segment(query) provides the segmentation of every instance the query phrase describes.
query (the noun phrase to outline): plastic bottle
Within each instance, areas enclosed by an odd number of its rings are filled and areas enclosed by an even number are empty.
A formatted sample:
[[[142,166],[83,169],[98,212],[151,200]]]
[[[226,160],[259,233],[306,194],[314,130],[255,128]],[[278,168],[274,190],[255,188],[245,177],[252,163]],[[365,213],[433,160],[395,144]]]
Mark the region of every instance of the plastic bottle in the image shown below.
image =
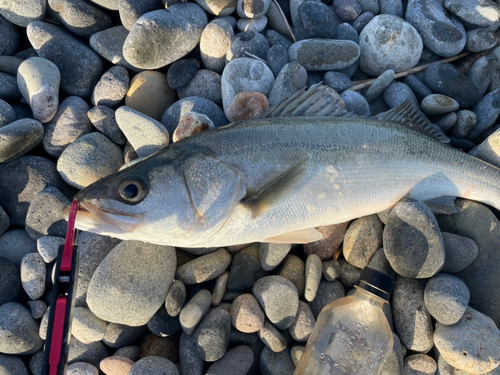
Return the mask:
[[[393,341],[392,331],[382,308],[388,300],[394,284],[394,279],[371,268],[364,267],[354,294],[334,301],[325,306],[318,317],[316,324],[294,375],[376,375],[380,373],[384,362],[392,349]]]

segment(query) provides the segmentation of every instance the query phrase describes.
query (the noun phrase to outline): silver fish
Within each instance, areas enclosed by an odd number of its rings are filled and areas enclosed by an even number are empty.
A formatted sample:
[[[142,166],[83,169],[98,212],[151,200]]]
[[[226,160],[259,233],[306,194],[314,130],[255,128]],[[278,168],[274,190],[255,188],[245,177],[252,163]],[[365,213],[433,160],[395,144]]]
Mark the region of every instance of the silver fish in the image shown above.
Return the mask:
[[[433,208],[453,212],[453,201],[456,196],[483,202],[500,209],[500,169],[445,144],[447,138],[438,130],[408,101],[378,118],[330,117],[336,97],[330,94],[329,100],[317,100],[317,95],[328,96],[328,90],[320,85],[291,98],[257,118],[206,131],[173,144],[129,167],[92,184],[77,194],[82,207],[77,216],[76,228],[123,239],[184,247],[215,247],[257,242],[307,243],[323,238],[315,227],[339,223],[387,210],[406,197],[427,201],[434,200]],[[311,112],[321,117],[310,117]]]

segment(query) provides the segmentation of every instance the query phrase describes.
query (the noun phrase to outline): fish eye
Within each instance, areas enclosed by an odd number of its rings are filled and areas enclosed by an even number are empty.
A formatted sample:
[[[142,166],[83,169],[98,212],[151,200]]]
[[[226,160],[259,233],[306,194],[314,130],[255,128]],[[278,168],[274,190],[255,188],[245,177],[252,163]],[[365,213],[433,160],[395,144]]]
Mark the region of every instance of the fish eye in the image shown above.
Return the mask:
[[[145,197],[146,193],[146,188],[145,184],[141,181],[135,180],[127,180],[122,183],[119,188],[119,193],[122,199],[128,202],[136,203],[140,201]]]
[[[196,125],[199,125],[197,126],[201,125],[201,122],[199,120],[196,120]]]

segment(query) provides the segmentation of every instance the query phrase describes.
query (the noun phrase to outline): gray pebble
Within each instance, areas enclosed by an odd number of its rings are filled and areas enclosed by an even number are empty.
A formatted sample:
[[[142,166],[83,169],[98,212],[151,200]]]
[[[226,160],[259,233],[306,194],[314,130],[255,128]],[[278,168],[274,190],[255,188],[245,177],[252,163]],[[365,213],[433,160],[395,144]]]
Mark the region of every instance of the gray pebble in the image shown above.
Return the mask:
[[[106,106],[111,108],[117,106],[127,93],[129,86],[129,75],[125,67],[115,66],[105,72],[94,88],[91,99],[93,106]]]
[[[0,128],[0,163],[8,162],[16,159],[36,147],[41,141],[45,130],[39,121],[31,119],[20,119]]]
[[[333,259],[334,260],[327,260],[322,262],[322,268],[323,276],[326,280],[331,281],[333,281],[337,279],[340,275],[342,271],[341,265],[338,261]]]
[[[185,285],[182,281],[178,280],[174,280],[167,294],[165,305],[166,310],[169,315],[173,317],[179,315],[186,299],[186,289]]]
[[[290,355],[290,351],[288,348],[278,353],[273,352],[272,350],[265,346],[261,353],[260,360],[260,369],[263,375],[292,375],[295,369],[295,367],[293,363]]]
[[[107,106],[101,105],[103,106],[97,106],[91,109],[87,113],[88,117],[96,129],[105,135],[111,140],[115,143],[119,145],[124,145],[126,142],[126,138],[121,130],[118,125],[115,118],[115,111]]]
[[[499,59],[493,53],[483,57],[476,61],[472,66],[467,74],[467,76],[476,87],[479,93],[480,97],[484,96],[496,72],[497,68],[499,64]]]
[[[359,45],[359,36],[357,31],[351,24],[347,23],[343,23],[338,26],[335,30],[334,38],[340,40],[349,40]]]
[[[21,276],[21,283],[28,296],[33,300],[35,300],[43,296],[45,289],[46,269],[46,265],[41,256],[40,256],[38,252],[27,254],[22,259],[20,268]]]
[[[73,314],[73,318],[71,330],[72,335],[82,342],[87,344],[91,342],[102,340],[105,335],[107,326],[106,322],[100,319],[91,312],[90,309],[83,307],[75,307]]]
[[[474,127],[477,121],[477,117],[475,113],[469,110],[462,110],[457,112],[457,121],[453,128],[453,134],[457,137],[466,137],[468,134]]]
[[[135,346],[126,346],[117,350],[113,355],[115,356],[119,356],[131,359],[132,361],[136,361],[139,357],[139,347]]]
[[[289,331],[294,340],[301,342],[307,342],[314,328],[316,321],[307,303],[299,300],[299,306],[295,320],[291,327],[290,326]]]
[[[280,352],[284,350],[287,346],[287,342],[280,331],[268,320],[266,318],[264,324],[258,332],[258,336],[261,341],[270,349],[274,352]]]
[[[236,0],[195,0],[196,3],[201,6],[204,10],[210,14],[214,14],[220,18],[235,18],[228,16],[233,13],[236,8],[237,2]],[[234,24],[233,28],[236,27],[236,20],[234,20]]]
[[[0,128],[11,123],[16,120],[16,115],[14,110],[10,104],[5,101],[0,99]]]
[[[307,71],[299,63],[291,62],[284,66],[276,78],[268,98],[270,107],[274,106],[306,87],[307,83]]]
[[[4,304],[13,300],[17,295],[19,291],[20,287],[20,275],[19,270],[12,262],[5,258],[0,257],[0,306]]]
[[[28,234],[25,230],[19,229],[14,229],[16,230],[7,231],[4,235],[0,237],[0,257],[2,257],[13,263],[16,267],[20,267],[22,258],[27,254],[36,252],[36,242]]]
[[[478,247],[474,241],[468,238],[451,233],[447,233],[443,232],[442,234],[446,255],[444,264],[441,272],[450,273],[456,273],[461,271],[468,267],[475,259],[479,253]]]
[[[468,133],[467,139],[472,140],[476,138],[493,125],[498,117],[500,113],[500,88],[489,93],[485,96],[473,107],[472,111],[476,114],[477,118],[476,124],[472,130]]]
[[[212,293],[212,306],[216,307],[220,304],[223,298],[225,293],[226,293],[229,273],[230,272],[226,271],[220,275],[216,280]]]
[[[336,91],[339,92],[343,91],[352,87],[352,82],[350,78],[343,73],[334,71],[331,71],[324,74],[323,80],[325,84],[331,87]]]
[[[157,336],[162,337],[169,337],[177,333],[182,329],[179,317],[174,315],[174,317],[170,316],[166,310],[164,304],[160,308],[153,316],[147,324],[147,326],[151,332]]]
[[[431,357],[427,355],[423,354],[414,354],[405,358],[404,363],[402,375],[435,375],[437,368],[437,364],[435,360]]]
[[[283,21],[281,13],[275,3],[271,1],[266,17],[268,18],[268,28],[277,32],[289,39],[293,39],[291,34]],[[298,8],[303,1],[301,0],[293,0],[289,2],[283,2],[281,6],[285,6],[285,8],[290,16],[292,22],[290,26],[298,22]]]
[[[419,280],[401,277],[398,277],[396,281],[392,295],[392,307],[395,329],[402,343],[407,349],[422,352],[426,352],[430,350],[434,344],[433,339],[432,318],[425,305],[424,298],[424,292],[425,280]]]
[[[361,13],[361,8],[358,1],[346,0],[333,0],[333,8],[340,19],[346,22],[353,22]]]
[[[416,75],[412,74],[411,74],[404,78],[404,83],[411,89],[418,101],[422,101],[425,97],[430,95],[433,94],[432,90],[423,83]]]
[[[437,125],[444,133],[453,127],[457,121],[457,113],[453,112],[451,112],[441,116],[434,120],[435,125]]]
[[[179,346],[179,359],[181,370],[181,375],[204,375],[204,361],[196,355],[194,337],[182,332],[180,337]]]
[[[357,283],[361,274],[361,269],[354,266],[348,262],[344,259],[339,259],[339,263],[342,269],[341,273],[337,279],[343,286],[347,290],[351,290]]]
[[[293,41],[292,41],[278,32],[274,30],[268,30],[266,33],[266,37],[268,41],[271,48],[276,45],[282,45],[288,52],[288,50],[293,43]]]
[[[300,40],[316,38],[331,39],[335,30],[332,26],[333,22],[333,12],[330,7],[323,3],[318,1],[305,1],[299,6],[298,11],[297,24],[294,24],[295,30],[295,35],[297,40]]]
[[[396,107],[401,104],[406,100],[410,100],[418,107],[418,102],[414,94],[410,88],[405,84],[401,82],[394,82],[390,84],[384,92],[383,97],[385,101],[390,108]]]
[[[396,278],[396,274],[386,257],[385,253],[383,248],[380,248],[374,253],[369,262],[367,266],[368,267],[383,273],[393,278]]]
[[[237,27],[239,31],[244,32],[254,32],[259,33],[263,31],[266,27],[267,25],[267,18],[266,16],[262,16],[261,18],[254,19],[244,18],[240,18],[237,23]]]
[[[226,61],[229,62],[239,58],[245,57],[249,57],[247,53],[254,55],[261,59],[266,59],[270,47],[266,38],[262,34],[253,32],[241,32],[235,36],[232,40],[226,55]]]
[[[167,359],[163,357],[157,356],[150,356],[141,359],[133,365],[128,374],[129,375],[147,375],[152,374],[173,375],[177,375],[180,373],[174,363]]]
[[[321,280],[318,291],[314,300],[308,303],[311,310],[315,319],[316,319],[323,308],[329,303],[345,296],[345,290],[341,283],[338,280],[332,281]]]
[[[224,356],[209,367],[205,375],[246,375],[251,366],[254,361],[254,354],[250,347],[244,345],[240,345],[226,352]]]
[[[368,265],[370,259],[373,255],[382,245],[383,223],[378,219],[377,215],[370,215],[355,220],[348,228],[345,234],[343,245],[343,255],[348,262],[358,268],[363,268]]]
[[[379,1],[375,0],[358,0],[358,2],[361,8],[362,13],[369,12],[370,12],[374,15],[378,14],[380,10]]]
[[[20,36],[18,31],[14,25],[3,17],[2,15],[9,17],[10,13],[4,9],[0,8],[0,26],[0,30],[2,37],[0,44],[0,55],[13,55],[18,50],[20,43]],[[0,6],[4,6],[7,4],[3,2]]]
[[[242,345],[246,345],[251,346],[258,342],[259,338],[257,333],[246,333],[238,331],[235,327],[231,327],[229,346]],[[229,305],[228,309],[230,312],[231,303],[223,303],[220,307],[224,308],[223,305]]]
[[[46,2],[35,0],[21,0],[17,1],[11,1],[0,3],[0,14],[13,24],[22,27],[27,27],[31,21],[40,20],[44,18],[46,10]]]
[[[12,102],[21,99],[22,95],[18,87],[16,77],[6,73],[0,72],[0,99],[3,100]]]
[[[349,112],[351,112],[358,116],[365,116],[369,117],[371,116],[369,104],[366,100],[362,95],[355,91],[349,90],[345,90],[340,94],[342,99],[345,104],[345,109]]]
[[[306,260],[305,269],[305,281],[304,296],[307,301],[312,301],[315,297],[318,290],[321,279],[322,273],[322,264],[321,260],[319,256],[315,254],[309,254]]]
[[[214,20],[207,25],[203,31],[200,42],[200,48],[201,60],[203,63],[204,67],[218,73],[222,73],[226,64],[226,55],[232,40],[234,37],[234,31],[230,24],[225,20],[219,19],[221,20]]]
[[[382,369],[383,367],[382,373],[388,375],[402,375],[404,357],[403,355],[402,346],[399,338],[394,332],[392,333],[393,339],[393,346],[392,350],[389,354],[384,363]]]
[[[373,20],[374,16],[375,15],[371,12],[368,11],[363,13],[354,21],[353,26],[356,30],[360,34],[364,28]]]
[[[109,323],[106,328],[106,331],[102,342],[108,346],[112,348],[120,348],[124,346],[132,345],[137,342],[141,340],[146,334],[148,330],[145,325],[141,326],[130,326],[122,324],[113,323]]]
[[[382,73],[372,84],[368,89],[364,96],[367,101],[370,102],[374,100],[380,96],[384,91],[392,82],[395,74],[393,70],[389,69]]]
[[[160,0],[120,0],[118,3],[118,9],[121,23],[127,30],[131,30],[134,25],[139,18],[144,14],[161,8],[161,4]]]
[[[180,99],[193,96],[202,97],[207,99],[219,105],[222,104],[221,83],[221,75],[210,70],[204,69],[200,69],[196,73],[186,86],[182,87],[177,90]]]
[[[339,40],[313,39],[299,41],[293,44],[288,50],[290,61],[300,63],[306,70],[311,71],[338,70],[351,66],[358,58],[360,54],[360,50],[357,44],[351,41]]]
[[[259,331],[262,327],[264,323],[265,317],[264,313],[260,307],[258,302],[252,294],[244,293],[235,298],[229,310],[233,327],[235,327],[238,331],[246,333],[253,333]]]
[[[436,274],[443,267],[445,256],[444,243],[436,219],[428,206],[419,201],[407,199],[397,203],[391,211],[389,218],[384,230],[383,239],[385,255],[393,268],[400,276],[416,278],[428,278]]]
[[[291,244],[283,244],[265,243],[261,243],[259,247],[259,261],[263,270],[270,271],[276,268],[284,259],[291,249]]]
[[[240,17],[255,18],[260,18],[265,15],[269,8],[271,0],[237,0],[237,13]]]
[[[216,251],[199,257],[194,260],[183,265],[178,268],[176,274],[176,278],[181,281],[186,285],[201,283],[215,278],[222,274],[231,262],[231,258],[228,252],[223,248],[221,248]]]
[[[455,111],[459,108],[459,103],[454,99],[444,95],[438,94],[433,94],[424,98],[421,103],[421,109],[424,114],[429,115],[439,115],[444,114]]]
[[[291,356],[294,366],[297,367],[299,363],[305,349],[305,346],[293,346],[290,351]]]
[[[486,29],[475,29],[466,32],[466,42],[465,49],[471,52],[478,52],[486,50],[495,47],[497,42],[497,38],[494,32],[490,30]]]
[[[269,67],[273,73],[275,77],[279,74],[285,65],[289,63],[289,59],[287,51],[285,47],[281,44],[277,44],[270,48],[267,56],[267,60]]]
[[[31,313],[34,319],[41,319],[44,315],[47,310],[47,305],[44,301],[40,300],[35,300],[37,301],[29,301],[27,302],[31,310]]]
[[[223,357],[228,347],[231,324],[230,314],[225,310],[221,308],[215,308],[210,311],[200,323],[193,335],[194,343],[194,349],[197,356],[205,361],[213,362]]]
[[[89,363],[83,362],[75,362],[68,366],[67,367],[67,375],[98,375],[99,371],[97,367]]]
[[[173,89],[178,90],[178,89],[186,86],[193,78],[198,71],[200,67],[200,63],[197,59],[191,58],[189,59],[182,59],[178,60],[172,64],[170,66],[167,73],[167,81],[169,86]]]
[[[195,331],[198,325],[207,314],[210,308],[212,300],[212,296],[210,292],[206,289],[202,289],[191,298],[181,310],[179,316],[181,326],[184,331],[185,332],[190,335]]]
[[[447,0],[443,3],[446,9],[463,21],[468,25],[474,25],[480,27],[485,27],[492,26],[500,17],[500,8],[493,2],[470,0],[466,1],[458,0]],[[484,15],[488,14],[488,16]]]
[[[258,258],[246,253],[240,251],[234,255],[228,277],[227,287],[229,291],[237,292],[247,288],[251,288],[255,282],[266,274],[264,270],[262,270],[261,265]]]
[[[19,357],[2,354],[0,354],[0,370],[2,375],[29,375],[28,371],[24,363]]]

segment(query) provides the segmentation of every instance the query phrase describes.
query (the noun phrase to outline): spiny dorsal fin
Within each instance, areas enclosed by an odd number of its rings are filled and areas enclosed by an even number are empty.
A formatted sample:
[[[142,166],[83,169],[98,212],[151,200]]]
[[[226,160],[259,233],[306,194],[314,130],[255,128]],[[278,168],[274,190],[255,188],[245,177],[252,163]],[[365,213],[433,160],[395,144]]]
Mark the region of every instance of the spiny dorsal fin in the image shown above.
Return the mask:
[[[300,116],[304,117],[309,116],[321,116],[323,117],[343,115],[345,111],[345,104],[340,95],[333,89],[320,83],[311,86],[306,92],[305,88],[286,99],[277,105],[269,109],[255,118],[295,116]]]
[[[282,198],[289,193],[290,190],[302,181],[307,169],[307,163],[310,159],[309,155],[301,161],[271,181],[261,189],[250,196],[242,200],[240,203],[251,209],[253,219],[266,211]]]
[[[323,239],[323,235],[318,231],[314,228],[310,228],[291,232],[278,235],[267,239],[263,242],[275,243],[298,244],[303,244],[317,241]]]
[[[431,137],[438,140],[443,143],[449,143],[450,139],[446,137],[440,128],[432,124],[427,118],[415,105],[411,100],[408,99],[398,106],[393,108],[380,116],[376,116],[380,119],[391,121],[406,125]]]

